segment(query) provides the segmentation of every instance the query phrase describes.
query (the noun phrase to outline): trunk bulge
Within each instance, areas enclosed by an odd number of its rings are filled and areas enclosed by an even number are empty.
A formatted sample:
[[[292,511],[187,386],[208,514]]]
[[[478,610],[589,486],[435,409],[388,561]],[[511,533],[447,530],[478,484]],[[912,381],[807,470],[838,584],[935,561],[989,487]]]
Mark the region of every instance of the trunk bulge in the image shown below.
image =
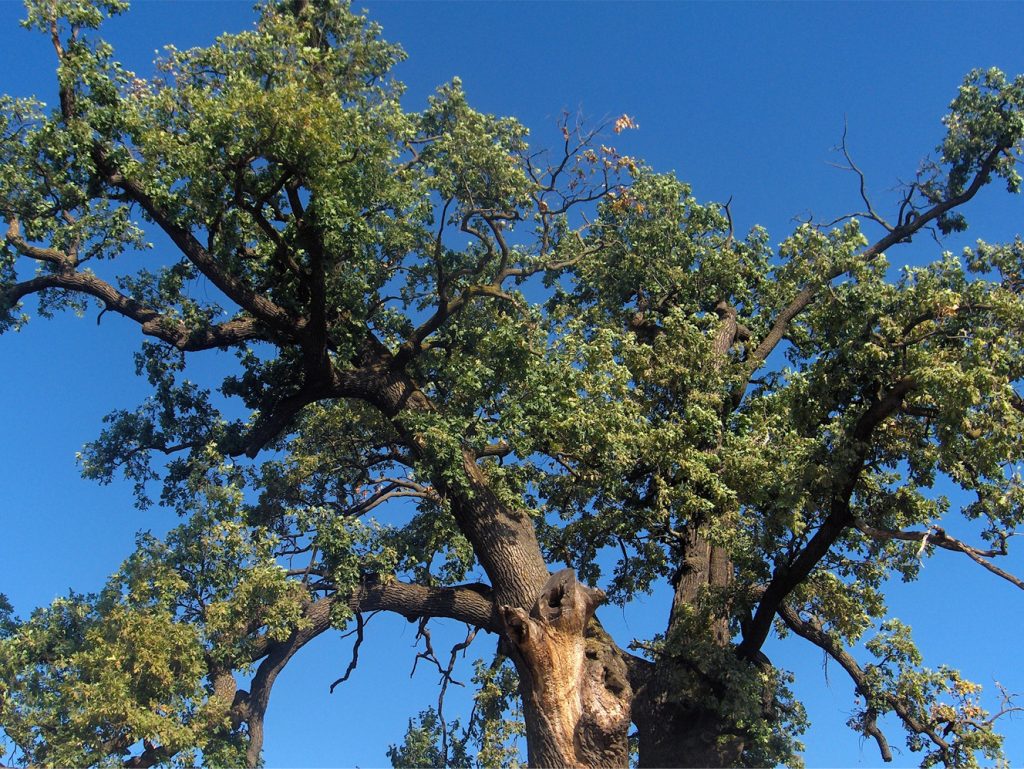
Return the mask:
[[[500,612],[506,638],[520,674],[526,726],[530,767],[625,767],[628,763],[627,733],[630,721],[630,703],[632,696],[621,657],[603,634],[586,632],[595,608],[604,598],[603,593],[580,583],[571,569],[564,569],[549,578],[529,613],[518,607],[502,606]]]

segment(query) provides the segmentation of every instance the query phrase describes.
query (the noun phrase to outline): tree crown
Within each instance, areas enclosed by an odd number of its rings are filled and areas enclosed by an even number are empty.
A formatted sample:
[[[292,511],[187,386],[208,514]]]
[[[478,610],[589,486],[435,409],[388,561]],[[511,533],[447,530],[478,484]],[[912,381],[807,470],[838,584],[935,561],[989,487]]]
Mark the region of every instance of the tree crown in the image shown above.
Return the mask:
[[[704,705],[745,725],[747,763],[790,759],[803,719],[779,672],[753,664],[773,626],[817,643],[851,674],[862,698],[850,724],[889,751],[875,719],[889,710],[901,717],[925,763],[972,764],[977,750],[995,756],[1000,745],[971,685],[951,669],[925,670],[905,627],[888,619],[884,591],[893,574],[912,580],[935,549],[958,551],[1021,588],[1022,582],[995,565],[1021,521],[1022,336],[1024,243],[987,244],[894,274],[885,253],[932,227],[944,234],[967,227],[961,207],[998,176],[1015,193],[1024,126],[1024,82],[990,69],[969,74],[945,117],[946,136],[888,220],[873,209],[828,226],[802,224],[774,250],[764,229],[736,236],[727,206],[699,202],[687,185],[604,143],[635,124],[627,115],[594,130],[566,116],[559,148],[538,154],[519,122],[474,111],[457,79],[441,87],[422,112],[406,111],[389,69],[404,55],[366,18],[331,2],[266,3],[254,28],[194,50],[167,49],[149,79],[124,69],[97,30],[123,2],[31,1],[25,25],[51,36],[57,57],[58,106],[7,98],[0,105],[0,216],[8,227],[0,258],[0,325],[17,330],[33,305],[40,316],[97,305],[136,323],[147,337],[136,360],[153,393],[139,408],[115,411],[82,456],[84,475],[106,482],[123,473],[145,507],[154,490],[185,519],[163,542],[147,536],[98,596],[70,596],[0,630],[0,714],[20,761],[45,764],[238,762],[251,753],[273,679],[298,647],[327,628],[363,627],[363,613],[380,607],[416,618],[448,616],[506,635],[497,607],[528,607],[552,565],[565,565],[620,604],[662,582],[682,591],[698,541],[729,557],[728,579],[707,583],[673,608],[666,633],[637,646],[651,660],[685,660],[678,687],[695,694],[707,679],[730,680],[732,688]],[[444,715],[424,713],[393,761],[469,761],[465,739],[477,739],[483,762],[510,760],[509,673],[480,668],[482,712],[452,754]],[[235,356],[217,389],[192,382],[188,361],[197,353]],[[957,515],[976,523],[981,547],[954,538],[939,521]],[[972,500],[964,505],[932,492],[937,478],[949,479]],[[846,651],[877,629],[866,645],[877,661],[860,664]],[[234,673],[251,678],[244,698],[235,690]],[[479,570],[489,584],[461,585]],[[763,719],[765,689],[776,717]]]

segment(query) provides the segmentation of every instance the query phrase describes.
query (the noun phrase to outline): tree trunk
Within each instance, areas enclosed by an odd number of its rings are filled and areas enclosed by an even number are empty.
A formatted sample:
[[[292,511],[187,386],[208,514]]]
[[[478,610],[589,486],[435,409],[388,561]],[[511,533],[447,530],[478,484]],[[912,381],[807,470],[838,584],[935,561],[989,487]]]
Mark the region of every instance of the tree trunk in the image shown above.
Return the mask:
[[[500,610],[507,643],[520,675],[520,684],[527,730],[528,760],[530,767],[625,767],[628,763],[628,733],[632,692],[627,679],[625,664],[615,646],[599,627],[588,628],[595,608],[605,598],[602,592],[581,584],[571,569],[564,569],[550,577],[528,613],[520,607],[502,606]]]
[[[433,412],[434,405],[413,380],[406,373],[393,371],[382,364],[380,373],[367,389],[373,396],[369,400],[385,414],[414,456],[425,464],[434,488],[447,502],[458,527],[472,545],[477,558],[488,577],[497,603],[528,607],[547,577],[548,571],[536,537],[533,521],[526,512],[502,503],[490,487],[473,454],[463,447],[461,458],[462,478],[454,483],[449,476],[452,468],[443,466],[452,458],[437,458],[427,438],[409,427],[402,419],[409,414]]]
[[[692,531],[686,536],[682,561],[677,572],[668,629],[671,636],[689,607],[694,607],[701,601],[709,598],[711,593],[724,591],[731,583],[733,566],[726,549],[714,545],[699,533]],[[716,644],[723,646],[730,642],[730,631],[725,611],[720,611],[710,617],[710,632]]]
[[[451,482],[427,441],[404,423],[402,413],[433,411],[433,405],[407,374],[383,369],[381,379],[374,385],[372,401],[387,415],[414,455],[428,466],[434,488],[445,498],[460,530],[471,543],[479,561],[490,580],[503,632],[503,644],[519,671],[530,767],[627,767],[631,693],[622,653],[597,625],[588,631],[596,606],[605,598],[602,592],[580,584],[571,568],[549,576],[532,520],[526,512],[507,505],[497,498],[470,450],[462,449],[460,482]]]
[[[639,750],[638,767],[732,767],[740,764],[744,746],[742,737],[736,734],[732,725],[713,709],[704,707],[694,698],[681,696],[672,685],[679,673],[671,663],[656,665],[651,680],[636,697],[633,704]]]
[[[737,684],[734,665],[744,666],[733,657],[726,592],[732,580],[733,564],[727,550],[710,542],[701,531],[701,521],[691,521],[682,544],[664,650],[638,690],[633,705],[633,720],[637,726],[640,767],[726,767],[740,764],[745,745],[742,730],[736,727],[740,714],[730,712],[723,702],[735,703],[734,695]],[[713,341],[715,369],[721,369],[729,361],[729,351],[737,340],[749,338],[749,331],[738,323],[736,310],[723,300],[714,308],[721,321]],[[721,435],[716,449],[721,449]]]
[[[730,719],[713,706],[721,701],[728,682],[719,680],[717,665],[704,662],[730,657],[732,649],[727,615],[713,594],[728,587],[732,566],[727,553],[690,527],[682,548],[680,564],[674,580],[674,594],[663,651],[637,689],[633,707],[633,721],[637,725],[640,767],[722,767],[738,765],[743,749],[743,741],[730,732]]]

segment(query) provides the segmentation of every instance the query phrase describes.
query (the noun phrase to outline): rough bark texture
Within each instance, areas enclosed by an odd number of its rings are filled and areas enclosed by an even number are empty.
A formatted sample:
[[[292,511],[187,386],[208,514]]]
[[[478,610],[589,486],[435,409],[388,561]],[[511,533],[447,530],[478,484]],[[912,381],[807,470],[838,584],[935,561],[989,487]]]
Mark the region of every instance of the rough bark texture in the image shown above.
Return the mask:
[[[628,735],[632,694],[621,652],[591,617],[605,594],[580,583],[570,568],[549,576],[537,539],[533,520],[523,511],[506,506],[496,497],[474,456],[467,448],[462,453],[463,484],[451,484],[442,472],[433,473],[431,481],[446,500],[459,527],[472,544],[492,587],[491,597],[498,606],[503,639],[520,674],[530,767],[625,767],[628,763]],[[377,388],[377,405],[388,416],[413,453],[431,465],[430,447],[403,423],[402,413],[431,410],[434,406],[409,377],[392,370]]]
[[[399,434],[413,453],[431,467],[431,480],[438,493],[446,499],[459,528],[470,542],[491,584],[495,601],[501,604],[529,606],[547,577],[548,573],[536,536],[532,519],[524,512],[502,504],[488,484],[474,456],[468,449],[463,449],[462,459],[463,483],[452,483],[436,464],[436,460],[430,456],[430,447],[424,439],[409,428],[403,420],[403,415],[432,411],[434,407],[429,399],[408,375],[388,369],[382,369],[379,381],[373,383],[371,402],[390,418]]]
[[[248,692],[236,691],[234,695],[233,717],[239,717],[247,723],[248,739],[246,762],[248,767],[257,767],[261,765],[264,733],[264,722],[272,688],[276,679],[288,662],[302,647],[329,627],[331,602],[328,598],[309,603],[303,614],[308,623],[293,630],[288,639],[284,641],[270,643],[267,654],[257,668]],[[232,684],[222,680],[221,685],[225,694]]]
[[[669,633],[673,632],[685,608],[694,605],[710,590],[721,590],[727,588],[731,580],[733,566],[727,552],[723,548],[713,545],[705,538],[698,533],[689,533],[687,537],[683,559],[677,574],[669,623]],[[727,618],[723,616],[713,618],[711,631],[718,645],[726,645],[730,639],[730,635]]]
[[[643,767],[730,767],[739,764],[744,746],[742,738],[731,733],[731,728],[718,713],[702,707],[698,702],[681,700],[671,683],[674,678],[671,664],[658,664],[648,684],[637,695],[633,705],[639,747],[638,766]]]
[[[531,767],[622,767],[628,764],[627,736],[632,695],[622,658],[608,637],[597,630],[587,631],[593,612],[604,594],[580,583],[570,568],[551,575],[528,614],[523,608],[504,605],[500,610],[506,637],[521,677],[521,690],[527,726],[528,760]]]

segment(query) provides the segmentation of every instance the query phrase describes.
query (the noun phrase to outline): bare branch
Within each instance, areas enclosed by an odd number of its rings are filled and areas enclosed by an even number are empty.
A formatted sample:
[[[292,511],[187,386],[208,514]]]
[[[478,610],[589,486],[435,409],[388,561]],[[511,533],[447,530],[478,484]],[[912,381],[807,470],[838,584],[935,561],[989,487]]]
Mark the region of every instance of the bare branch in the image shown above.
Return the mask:
[[[863,724],[865,731],[876,740],[883,761],[887,762],[891,762],[893,757],[887,739],[877,723],[878,713],[876,709],[870,707],[866,709]]]
[[[921,542],[922,548],[929,544],[955,552],[962,552],[981,566],[1024,591],[1024,581],[994,565],[987,558],[1006,555],[1005,543],[1002,549],[980,550],[947,535],[943,529],[934,526],[927,531],[906,531],[882,529],[868,525],[861,521],[855,519],[854,524],[859,531],[874,539],[913,541]]]
[[[860,196],[866,207],[866,211],[863,215],[879,224],[889,232],[893,232],[895,228],[876,212],[867,194],[865,175],[853,160],[847,145],[848,124],[845,118],[841,142],[836,149],[842,152],[846,162],[845,166],[835,166],[845,170],[853,171],[858,176]]]
[[[363,500],[342,510],[340,514],[347,517],[357,517],[365,514],[387,502],[397,498],[410,498],[439,500],[439,496],[432,489],[426,488],[422,490],[409,488],[404,488],[405,484],[392,482]]]
[[[477,628],[468,626],[465,640],[454,645],[450,651],[450,657],[447,667],[443,666],[434,651],[428,626],[428,617],[420,620],[416,638],[424,641],[424,650],[416,654],[411,675],[415,673],[416,665],[420,659],[430,662],[436,666],[441,676],[441,685],[439,693],[437,713],[441,728],[441,753],[443,765],[448,766],[448,729],[444,714],[444,703],[448,685],[452,683],[459,686],[465,686],[453,677],[453,673],[459,651],[465,650],[473,641],[477,633]]]
[[[721,207],[728,224],[728,229],[726,237],[722,245],[723,248],[728,248],[734,243],[734,225],[731,208],[733,198],[731,196]]]
[[[344,674],[339,678],[330,684],[329,691],[332,695],[336,687],[347,680],[351,674],[357,667],[359,651],[364,639],[364,632],[365,622],[361,612],[356,612],[355,616],[357,624],[356,631],[356,639],[353,645],[352,653],[352,657]]]

